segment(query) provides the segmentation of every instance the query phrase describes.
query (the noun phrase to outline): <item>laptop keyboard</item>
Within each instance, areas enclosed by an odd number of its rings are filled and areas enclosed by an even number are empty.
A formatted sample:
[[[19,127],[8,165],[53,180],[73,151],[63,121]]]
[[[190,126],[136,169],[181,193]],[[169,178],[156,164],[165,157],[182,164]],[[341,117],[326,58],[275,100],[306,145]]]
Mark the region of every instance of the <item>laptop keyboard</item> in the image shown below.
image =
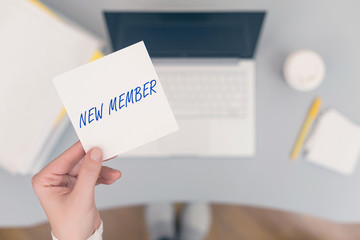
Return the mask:
[[[161,82],[170,104],[173,111],[176,116],[203,117],[236,117],[245,118],[246,114],[247,85],[246,76],[246,72],[236,71],[232,72],[203,72],[198,73],[190,72],[189,73],[183,72],[168,72],[160,74],[159,75]]]

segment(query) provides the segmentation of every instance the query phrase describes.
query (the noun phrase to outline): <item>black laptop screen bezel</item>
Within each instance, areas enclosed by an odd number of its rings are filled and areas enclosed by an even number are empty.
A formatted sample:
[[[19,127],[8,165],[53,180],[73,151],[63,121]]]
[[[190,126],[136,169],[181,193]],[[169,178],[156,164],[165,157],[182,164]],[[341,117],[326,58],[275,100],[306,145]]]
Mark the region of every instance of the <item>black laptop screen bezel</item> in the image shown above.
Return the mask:
[[[231,58],[254,58],[255,52],[265,15],[265,11],[251,12],[127,12],[105,11],[104,16],[114,52],[139,41],[144,41],[147,47],[150,56],[157,58],[167,57],[208,58],[224,57]]]

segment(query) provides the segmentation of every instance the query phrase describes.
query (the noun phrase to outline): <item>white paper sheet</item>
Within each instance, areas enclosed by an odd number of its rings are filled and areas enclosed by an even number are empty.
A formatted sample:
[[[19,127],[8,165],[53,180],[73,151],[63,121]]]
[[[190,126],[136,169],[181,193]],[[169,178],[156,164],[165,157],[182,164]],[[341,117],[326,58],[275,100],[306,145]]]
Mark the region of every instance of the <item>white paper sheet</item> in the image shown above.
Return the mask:
[[[0,165],[12,173],[21,172],[25,173],[32,169],[45,142],[53,130],[55,121],[62,107],[61,103],[53,87],[51,79],[57,75],[88,62],[94,51],[100,47],[100,41],[95,37],[87,32],[62,21],[42,11],[28,1],[20,0],[1,0],[0,5],[0,105],[2,117],[0,128]]]
[[[331,109],[323,113],[320,117],[311,137],[310,137],[305,146],[307,160],[313,163],[340,173],[347,175],[351,174],[354,170],[359,157],[360,147],[360,127],[350,121],[344,116],[335,110]]]
[[[54,83],[83,146],[86,151],[95,146],[100,147],[103,151],[104,159],[112,157],[178,130],[177,124],[162,88],[161,84],[143,42],[138,43],[80,67],[54,78]]]

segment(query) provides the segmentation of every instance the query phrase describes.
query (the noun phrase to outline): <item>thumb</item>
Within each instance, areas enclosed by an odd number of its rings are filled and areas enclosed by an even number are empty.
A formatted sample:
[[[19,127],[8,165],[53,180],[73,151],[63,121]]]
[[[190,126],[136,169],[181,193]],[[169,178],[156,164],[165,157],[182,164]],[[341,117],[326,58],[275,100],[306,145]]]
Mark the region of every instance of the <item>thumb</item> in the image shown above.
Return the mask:
[[[80,193],[80,195],[86,195],[84,196],[94,195],[94,189],[99,176],[100,171],[102,166],[103,157],[102,152],[99,148],[93,148],[85,155],[80,168],[76,184],[74,188],[74,191]]]

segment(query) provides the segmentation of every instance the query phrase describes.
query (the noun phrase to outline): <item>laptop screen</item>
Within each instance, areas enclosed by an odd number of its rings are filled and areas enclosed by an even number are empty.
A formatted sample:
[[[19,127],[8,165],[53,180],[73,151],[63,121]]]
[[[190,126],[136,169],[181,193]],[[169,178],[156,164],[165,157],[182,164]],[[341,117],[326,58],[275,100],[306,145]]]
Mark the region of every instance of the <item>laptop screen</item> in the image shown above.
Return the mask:
[[[109,33],[114,51],[121,49],[142,40],[144,41],[151,57],[222,57],[253,58],[258,39],[265,14],[265,12],[104,12]]]

